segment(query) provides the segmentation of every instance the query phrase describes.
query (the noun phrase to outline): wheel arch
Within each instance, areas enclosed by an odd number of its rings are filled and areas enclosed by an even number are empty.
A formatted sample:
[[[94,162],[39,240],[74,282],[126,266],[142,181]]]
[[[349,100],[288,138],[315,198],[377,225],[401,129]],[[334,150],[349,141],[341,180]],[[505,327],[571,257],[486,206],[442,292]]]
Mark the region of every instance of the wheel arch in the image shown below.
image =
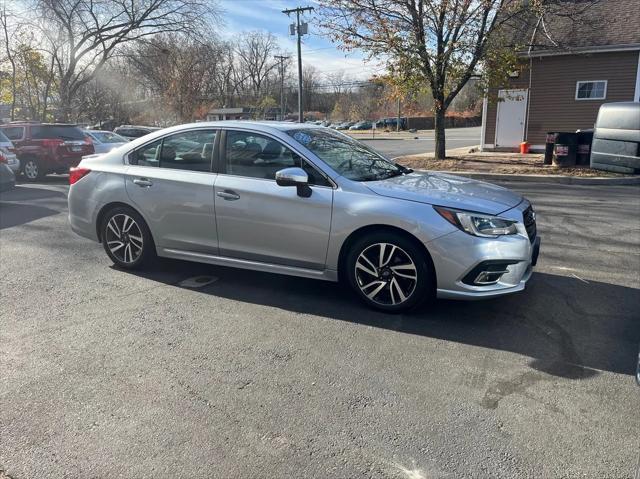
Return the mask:
[[[437,284],[437,276],[433,260],[429,251],[424,243],[411,233],[399,227],[385,224],[374,224],[361,227],[350,233],[341,246],[338,258],[338,276],[340,282],[346,278],[345,271],[348,253],[354,243],[361,238],[369,234],[382,232],[386,231],[401,235],[416,245],[420,250],[424,252],[427,263],[434,280],[434,284]]]

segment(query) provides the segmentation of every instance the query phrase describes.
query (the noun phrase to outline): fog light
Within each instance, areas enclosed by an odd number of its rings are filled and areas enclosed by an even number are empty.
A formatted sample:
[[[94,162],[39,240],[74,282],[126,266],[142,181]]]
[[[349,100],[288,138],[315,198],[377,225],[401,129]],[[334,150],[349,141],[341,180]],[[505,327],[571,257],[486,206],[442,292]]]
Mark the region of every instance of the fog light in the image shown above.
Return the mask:
[[[509,272],[508,267],[510,265],[518,263],[518,261],[512,260],[489,260],[480,263],[468,273],[462,280],[463,283],[475,286],[483,286],[495,284],[499,281],[502,275]]]

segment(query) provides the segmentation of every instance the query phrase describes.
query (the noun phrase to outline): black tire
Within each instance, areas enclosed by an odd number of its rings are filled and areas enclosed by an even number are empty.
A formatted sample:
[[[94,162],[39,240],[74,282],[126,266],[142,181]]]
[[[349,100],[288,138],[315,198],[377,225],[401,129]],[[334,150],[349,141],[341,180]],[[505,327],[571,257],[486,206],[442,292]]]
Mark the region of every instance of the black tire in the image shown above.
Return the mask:
[[[345,261],[346,275],[350,285],[360,299],[371,308],[394,313],[415,309],[435,296],[435,277],[431,260],[421,246],[415,241],[401,234],[390,231],[381,231],[363,236],[355,241],[351,246]],[[380,252],[384,258],[380,266]],[[377,289],[377,293],[372,295]]]
[[[45,176],[45,172],[41,163],[41,162],[36,159],[32,158],[26,158],[22,163],[21,168],[22,174],[26,181],[30,182],[34,182],[40,180]]]
[[[156,257],[156,248],[150,231],[144,220],[136,211],[131,208],[122,206],[111,209],[104,215],[100,227],[100,235],[105,251],[114,264],[124,269],[140,269],[150,264]],[[125,218],[133,220],[133,225],[127,222]],[[113,219],[116,223],[111,225],[114,229],[110,228],[110,223]],[[116,230],[120,232],[120,236],[116,235]],[[138,238],[142,238],[141,243]],[[118,247],[120,242],[122,246]]]

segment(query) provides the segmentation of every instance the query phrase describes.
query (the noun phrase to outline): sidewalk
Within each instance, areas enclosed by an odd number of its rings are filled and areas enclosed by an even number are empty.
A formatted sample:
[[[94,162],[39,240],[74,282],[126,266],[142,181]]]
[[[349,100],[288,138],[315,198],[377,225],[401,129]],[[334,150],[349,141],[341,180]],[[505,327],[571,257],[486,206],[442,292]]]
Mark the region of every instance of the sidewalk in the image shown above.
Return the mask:
[[[528,154],[497,152],[481,152],[474,148],[466,147],[447,151],[447,158],[443,160],[435,160],[433,153],[403,156],[393,159],[399,163],[409,168],[448,172],[481,179],[494,180],[501,179],[514,181],[549,181],[568,184],[640,184],[640,175],[627,175],[597,170],[593,170],[586,166],[579,166],[568,168],[562,168],[543,164],[544,154]]]

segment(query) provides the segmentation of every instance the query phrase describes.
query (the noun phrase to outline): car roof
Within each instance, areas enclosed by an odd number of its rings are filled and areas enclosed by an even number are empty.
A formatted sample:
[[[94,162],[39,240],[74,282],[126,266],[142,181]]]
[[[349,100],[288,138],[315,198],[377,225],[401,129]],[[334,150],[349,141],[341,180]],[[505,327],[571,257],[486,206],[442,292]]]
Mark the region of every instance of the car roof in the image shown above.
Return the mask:
[[[257,130],[269,131],[270,129],[282,131],[285,131],[293,129],[315,129],[326,128],[312,123],[304,123],[277,121],[270,121],[266,120],[262,121],[246,120],[221,120],[223,121],[200,122],[189,124],[190,127],[213,127],[218,128],[222,127],[229,128],[253,128]]]
[[[121,126],[117,126],[116,129],[121,128],[130,128],[147,129],[158,130],[162,128],[160,127],[149,126],[141,125],[119,125]]]
[[[78,125],[74,123],[45,123],[30,121],[16,121],[14,122],[7,123],[0,125],[0,126],[4,127],[17,126],[24,126],[28,125],[33,126],[60,126],[77,127]]]

